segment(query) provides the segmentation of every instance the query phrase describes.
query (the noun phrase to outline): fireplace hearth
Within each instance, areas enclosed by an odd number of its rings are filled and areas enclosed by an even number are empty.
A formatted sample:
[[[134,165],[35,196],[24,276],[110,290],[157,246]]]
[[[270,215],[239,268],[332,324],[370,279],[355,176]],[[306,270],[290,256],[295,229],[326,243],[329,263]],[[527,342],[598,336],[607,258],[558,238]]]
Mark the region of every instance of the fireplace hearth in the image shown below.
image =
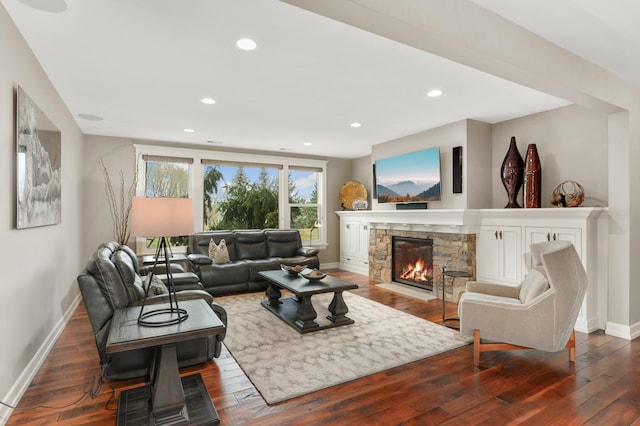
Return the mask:
[[[394,236],[392,239],[392,275],[393,281],[410,285],[429,290],[433,290],[433,240],[426,238],[419,238]]]

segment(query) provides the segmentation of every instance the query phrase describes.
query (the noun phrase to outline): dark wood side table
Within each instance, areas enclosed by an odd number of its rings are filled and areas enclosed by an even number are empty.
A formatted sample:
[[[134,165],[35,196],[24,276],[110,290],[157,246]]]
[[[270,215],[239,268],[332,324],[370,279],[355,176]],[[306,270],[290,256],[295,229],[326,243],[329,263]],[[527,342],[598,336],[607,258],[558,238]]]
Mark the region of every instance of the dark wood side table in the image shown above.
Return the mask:
[[[448,325],[446,321],[459,321],[459,318],[456,317],[448,318],[445,317],[445,293],[446,277],[451,277],[453,281],[452,280],[452,285],[456,278],[470,278],[474,275],[470,273],[465,271],[445,270],[447,268],[443,267],[441,268],[442,274],[442,325],[455,329],[459,328],[452,325]]]
[[[180,301],[180,307],[186,309],[189,315],[187,319],[177,324],[158,327],[150,327],[140,326],[137,322],[141,307],[132,307],[116,310],[113,315],[110,332],[105,351],[111,353],[150,347],[158,347],[151,371],[153,375],[150,384],[121,392],[118,404],[117,425],[158,425],[163,424],[180,425],[185,424],[208,425],[219,425],[219,418],[208,392],[199,373],[180,379],[176,353],[176,343],[201,338],[221,333],[225,330],[223,324],[204,299]],[[144,309],[166,307],[164,305],[146,306]]]

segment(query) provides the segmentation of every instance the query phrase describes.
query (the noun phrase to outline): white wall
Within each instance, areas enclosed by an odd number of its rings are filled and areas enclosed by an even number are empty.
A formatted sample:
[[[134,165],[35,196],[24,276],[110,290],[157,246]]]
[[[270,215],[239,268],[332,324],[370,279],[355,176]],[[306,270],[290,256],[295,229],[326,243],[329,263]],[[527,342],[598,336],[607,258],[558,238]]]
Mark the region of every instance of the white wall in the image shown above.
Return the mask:
[[[492,169],[496,171],[492,180],[493,194],[492,208],[502,208],[507,202],[507,195],[499,177],[499,171],[509,146],[511,136],[515,136],[520,154],[525,158],[528,144],[536,144],[542,167],[542,207],[553,207],[550,202],[550,196],[554,188],[564,180],[575,180],[583,186],[585,191],[585,199],[584,206],[608,206],[608,135],[607,114],[574,105],[495,124],[492,128],[493,151],[492,162]],[[522,189],[517,200],[522,205]]]
[[[75,279],[84,262],[80,253],[81,229],[81,204],[82,134],[69,112],[5,10],[0,5],[0,130],[2,153],[0,157],[0,172],[2,176],[0,188],[0,240],[2,244],[0,263],[2,274],[2,297],[0,301],[0,324],[2,324],[0,358],[0,399],[13,404],[30,381],[30,377],[23,375],[30,362],[37,363],[44,350],[43,345],[54,344],[46,338],[63,326],[63,316],[70,311],[79,292]],[[17,230],[15,226],[15,157],[15,85],[21,86],[61,132],[62,158],[62,210],[61,223],[57,225]],[[6,417],[6,409],[0,408],[1,415]]]
[[[449,209],[490,208],[491,194],[489,177],[491,138],[490,124],[470,120],[460,121],[379,144],[373,146],[371,158],[373,162],[380,159],[434,147],[438,147],[440,151],[441,175],[441,201],[428,202],[428,209]],[[454,195],[453,190],[452,164],[453,160],[452,149],[457,146],[463,146],[463,193]],[[395,209],[394,203],[384,204],[379,204],[373,199],[372,209],[379,210],[390,210]]]

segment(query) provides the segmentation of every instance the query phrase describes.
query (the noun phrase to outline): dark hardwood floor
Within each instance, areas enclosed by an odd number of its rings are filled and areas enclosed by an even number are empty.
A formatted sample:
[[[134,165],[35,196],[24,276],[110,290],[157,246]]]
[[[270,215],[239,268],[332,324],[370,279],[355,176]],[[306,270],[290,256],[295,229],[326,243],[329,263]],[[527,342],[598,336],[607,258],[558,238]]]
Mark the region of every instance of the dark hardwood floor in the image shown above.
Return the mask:
[[[473,368],[471,345],[270,406],[262,398],[228,352],[206,365],[182,370],[183,374],[201,373],[224,425],[316,425],[323,424],[340,425],[365,424],[369,425],[496,424],[564,425],[583,424],[620,425],[640,424],[640,339],[628,341],[597,332],[589,335],[577,333],[577,361],[569,364],[567,351],[556,353],[527,350],[481,354],[481,368]],[[88,425],[115,424],[117,399],[119,391],[140,385],[143,379],[99,383],[100,369],[93,336],[84,306],[80,305],[19,404],[20,407],[49,406],[14,412],[7,425]],[[440,300],[423,302],[378,289],[366,277],[336,270],[331,275],[357,283],[360,287],[355,293],[428,320],[437,321],[442,317]],[[456,305],[447,303],[447,315],[455,315]]]

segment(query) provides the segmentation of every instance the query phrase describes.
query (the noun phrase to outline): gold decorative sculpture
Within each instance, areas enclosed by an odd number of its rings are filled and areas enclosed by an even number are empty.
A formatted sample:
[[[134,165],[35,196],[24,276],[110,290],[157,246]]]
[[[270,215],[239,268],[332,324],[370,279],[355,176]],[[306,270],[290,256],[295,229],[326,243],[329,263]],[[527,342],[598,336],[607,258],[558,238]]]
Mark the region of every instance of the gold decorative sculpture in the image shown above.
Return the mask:
[[[340,188],[339,198],[343,209],[352,210],[354,209],[354,202],[367,200],[367,191],[364,185],[360,182],[355,180],[351,180],[342,185],[341,190]],[[364,203],[360,203],[361,205]]]

